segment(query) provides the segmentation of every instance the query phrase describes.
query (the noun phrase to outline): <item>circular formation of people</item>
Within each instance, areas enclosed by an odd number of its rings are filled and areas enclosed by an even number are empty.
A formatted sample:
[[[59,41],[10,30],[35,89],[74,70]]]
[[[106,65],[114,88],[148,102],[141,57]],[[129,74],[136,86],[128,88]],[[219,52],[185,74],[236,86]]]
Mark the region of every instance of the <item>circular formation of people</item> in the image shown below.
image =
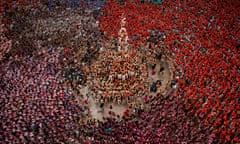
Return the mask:
[[[3,2],[4,6],[22,5],[16,8],[16,13],[7,10],[2,14],[5,19],[0,22],[0,81],[0,141],[4,143],[71,143],[75,144],[106,143],[142,144],[171,143],[219,143],[211,127],[207,127],[200,120],[196,119],[186,111],[185,100],[178,95],[185,92],[177,89],[181,83],[179,79],[184,77],[184,73],[181,67],[173,60],[172,55],[166,52],[168,47],[163,43],[157,45],[150,41],[146,45],[142,44],[137,50],[133,48],[129,41],[128,31],[125,26],[128,19],[123,12],[120,18],[118,37],[108,37],[99,27],[99,19],[104,11],[100,8],[104,1],[91,1],[87,2],[79,1],[41,1],[26,4],[20,1],[11,3]],[[164,38],[164,33],[159,34]],[[232,142],[236,141],[235,137]]]

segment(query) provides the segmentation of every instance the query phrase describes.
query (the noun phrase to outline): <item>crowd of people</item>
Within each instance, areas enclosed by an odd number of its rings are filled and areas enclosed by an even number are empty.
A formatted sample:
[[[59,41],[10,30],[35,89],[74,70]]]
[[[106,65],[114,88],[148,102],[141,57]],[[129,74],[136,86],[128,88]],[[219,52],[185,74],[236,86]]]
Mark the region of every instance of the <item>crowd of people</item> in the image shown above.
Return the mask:
[[[239,78],[239,71],[238,67],[239,63],[238,49],[239,41],[238,39],[239,35],[234,32],[238,31],[231,26],[234,24],[225,25],[221,16],[226,16],[224,19],[228,21],[227,11],[236,10],[235,8],[229,8],[234,5],[234,3],[228,3],[225,5],[220,3],[218,6],[211,9],[212,13],[212,18],[208,23],[200,24],[197,29],[192,28],[191,30],[184,34],[183,39],[173,33],[169,34],[177,37],[174,38],[181,40],[169,46],[169,53],[175,53],[175,60],[179,66],[183,69],[184,76],[178,80],[179,86],[178,95],[184,99],[186,109],[194,116],[203,120],[206,127],[211,127],[212,132],[218,136],[221,142],[226,143],[232,142],[235,143],[239,141],[238,134],[239,120],[237,117],[237,113],[239,113],[239,92],[238,88]],[[218,13],[219,6],[222,6],[225,11],[220,17],[217,16],[213,13]],[[196,7],[205,11],[209,11],[209,9],[202,6]],[[231,17],[236,18],[237,13],[231,11]],[[234,23],[240,23],[235,19],[231,22]],[[232,32],[225,32],[227,28]],[[217,33],[221,30],[221,34]],[[222,36],[226,34],[226,38]],[[211,3],[209,7],[212,7]],[[208,37],[206,33],[209,33]],[[208,39],[208,42],[205,40]]]
[[[59,60],[59,49],[55,48],[40,48],[39,46],[38,50],[41,54],[30,57],[11,57],[7,63],[1,64],[1,137],[1,141],[8,143],[51,143],[55,141],[62,141],[58,138],[66,139],[63,141],[68,141],[73,133],[74,121],[76,122],[83,111],[83,107],[76,101],[72,92],[62,85],[61,74],[61,66]]]
[[[177,105],[177,99],[172,93],[169,98],[165,98],[159,93],[157,97],[150,96],[145,102],[152,106],[149,110],[141,114],[139,119],[132,115],[129,119],[118,121],[115,119],[106,118],[104,121],[90,120],[86,122],[83,120],[87,110],[83,102],[80,104],[72,90],[65,86],[61,77],[61,61],[63,58],[60,51],[64,49],[53,47],[41,47],[40,44],[37,48],[38,55],[26,57],[11,57],[8,62],[1,65],[1,124],[1,140],[10,143],[99,143],[136,143],[181,142],[202,142],[202,137],[207,138],[210,143],[215,136],[206,136],[208,135],[202,126],[198,127],[193,120],[188,118],[184,113],[181,104]],[[180,129],[176,133],[176,127]],[[195,128],[193,132],[191,130]]]
[[[133,96],[138,92],[144,91],[145,94],[148,89],[147,83],[148,75],[146,65],[138,65],[142,63],[136,63],[138,62],[134,59],[130,57],[129,53],[123,53],[121,52],[117,53],[113,51],[111,51],[103,54],[99,56],[99,61],[98,61],[92,65],[92,74],[96,76],[94,76],[95,81],[93,89],[104,91],[110,95],[112,95],[109,93],[114,93],[120,96],[120,95],[127,96]]]
[[[128,1],[129,5],[119,4],[110,0],[107,4],[105,11],[97,9],[104,2],[96,0],[86,3],[79,1],[61,1],[57,5],[55,1],[44,1],[33,3],[23,0],[22,1],[0,2],[0,14],[2,18],[0,30],[0,111],[0,141],[7,143],[117,143],[207,143],[237,143],[239,139],[239,85],[239,20],[236,5],[233,1],[224,3],[204,2],[192,1],[183,3],[179,2],[164,2],[162,6],[153,6],[149,3],[136,3]],[[169,57],[171,71],[176,71],[171,75],[170,86],[178,88],[165,95],[159,92],[155,95],[144,95],[144,103],[150,107],[140,112],[138,116],[129,114],[127,119],[118,119],[114,117],[108,117],[101,121],[94,119],[85,120],[89,115],[89,110],[85,101],[80,99],[75,93],[71,84],[64,84],[64,75],[69,68],[79,69],[88,67],[91,73],[91,66],[97,59],[104,41],[108,41],[104,34],[113,35],[110,39],[119,33],[113,29],[118,27],[123,10],[134,12],[146,6],[153,9],[149,14],[155,13],[156,18],[163,20],[156,26],[154,22],[155,18],[145,26],[152,28],[160,26],[164,36],[160,36],[156,39],[151,39],[151,50],[159,52],[159,48],[164,44],[166,48],[160,50],[162,54]],[[139,24],[130,26],[136,17],[132,13],[126,16],[129,39],[133,42],[147,40],[144,25]],[[76,17],[81,23],[74,21],[75,14],[68,19],[55,18],[56,24],[48,23],[44,16],[62,13],[70,14],[75,6],[82,6],[82,13],[86,18],[81,21],[82,17]],[[141,38],[132,39],[138,25]],[[100,32],[97,20],[102,12],[106,12],[100,21]],[[35,17],[36,27],[34,28],[28,24]],[[63,36],[70,24],[72,27],[68,34]],[[34,36],[31,31],[36,32],[37,39],[28,40]],[[117,79],[124,81],[123,75],[116,75]],[[62,27],[63,33],[58,35],[58,31]],[[52,39],[40,39],[43,35]],[[45,21],[36,21],[38,16]],[[97,66],[95,74],[101,70]],[[141,11],[136,14],[142,15],[145,11]],[[19,7],[17,15],[13,12]],[[117,21],[111,16],[117,16]],[[193,17],[199,18],[201,23],[197,20]],[[118,47],[113,43],[111,47]],[[139,70],[145,69],[140,66]],[[45,28],[49,30],[44,33]],[[55,24],[61,27],[54,27]],[[157,54],[157,58],[162,57]],[[206,18],[207,13],[210,17]],[[62,20],[64,24],[60,25]],[[103,41],[100,37],[104,37]],[[126,110],[126,114],[130,111]]]
[[[3,32],[4,33],[3,29],[4,31],[4,26],[2,25],[0,25],[0,44],[1,42],[0,51],[1,49],[0,56],[0,61],[3,60],[4,57],[3,56],[7,54],[10,50],[12,46],[12,44],[11,40],[8,40],[8,38],[4,36]]]
[[[128,22],[127,26],[129,37],[138,36],[133,43],[138,43],[138,41],[146,42],[145,38],[150,35],[148,29],[153,28],[157,29],[164,34],[163,41],[167,48],[165,53],[171,56],[175,62],[180,66],[177,70],[185,75],[179,77],[178,82],[179,88],[177,92],[178,96],[184,99],[184,105],[189,112],[197,118],[202,119],[207,127],[210,126],[213,133],[217,135],[221,142],[225,143],[230,142],[239,142],[237,126],[238,128],[239,119],[236,117],[239,112],[239,92],[238,88],[239,78],[239,71],[238,66],[239,60],[238,56],[239,50],[239,20],[238,16],[239,6],[239,2],[231,1],[220,3],[200,1],[183,2],[179,1],[163,3],[162,7],[157,7],[150,4],[128,3],[124,6],[114,2],[109,2],[110,7],[114,11],[107,10],[110,14],[104,15],[103,20],[101,24],[101,28],[114,36],[117,30],[113,26],[117,24],[111,21],[119,19],[113,17],[121,14],[121,11],[117,11],[119,6],[126,11],[133,9],[128,15]],[[161,46],[161,36],[154,41],[158,48]],[[152,37],[151,41],[155,39]],[[136,17],[142,17],[137,19]]]

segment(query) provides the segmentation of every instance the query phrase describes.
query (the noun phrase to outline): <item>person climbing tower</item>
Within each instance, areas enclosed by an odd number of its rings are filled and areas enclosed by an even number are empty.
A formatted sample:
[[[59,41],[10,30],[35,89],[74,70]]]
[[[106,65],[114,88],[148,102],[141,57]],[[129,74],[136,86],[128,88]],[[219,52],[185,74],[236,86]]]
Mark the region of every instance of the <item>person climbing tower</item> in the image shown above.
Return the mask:
[[[118,51],[125,50],[123,51],[127,51],[128,49],[129,44],[128,43],[128,35],[126,27],[125,29],[126,23],[126,18],[123,13],[122,15],[121,24],[120,22],[121,27],[118,33],[119,37],[118,35]]]

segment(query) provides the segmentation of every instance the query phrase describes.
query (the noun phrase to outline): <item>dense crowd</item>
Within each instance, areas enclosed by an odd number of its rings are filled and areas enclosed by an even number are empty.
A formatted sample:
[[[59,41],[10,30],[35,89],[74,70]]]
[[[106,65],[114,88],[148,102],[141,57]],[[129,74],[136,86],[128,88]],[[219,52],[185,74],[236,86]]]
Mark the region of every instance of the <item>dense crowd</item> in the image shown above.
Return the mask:
[[[61,77],[61,66],[59,62],[59,53],[56,48],[50,48],[44,49],[39,47],[41,53],[32,57],[11,57],[8,62],[1,65],[1,136],[0,140],[9,143],[45,143],[57,141],[69,141],[70,137],[74,132],[74,121],[77,121],[83,110],[83,107],[75,100],[75,96],[62,84]]]
[[[138,93],[147,93],[148,88],[147,81],[147,69],[145,65],[139,65],[143,63],[141,63],[136,61],[135,58],[132,58],[129,53],[125,52],[119,52],[109,51],[99,56],[99,61],[98,61],[92,65],[92,74],[94,75],[93,79],[95,80],[94,82],[94,86],[93,88],[98,91],[103,91],[107,93],[105,94],[112,95],[111,93],[115,93],[113,94],[115,95],[126,97],[129,95],[129,96],[133,96]]]
[[[179,79],[179,90],[185,92],[179,95],[184,98],[185,108],[196,117],[202,119],[207,127],[211,127],[212,132],[218,136],[221,142],[227,143],[232,142],[238,142],[239,128],[239,118],[237,118],[237,113],[239,113],[239,89],[238,85],[239,81],[239,71],[238,67],[239,63],[239,51],[237,47],[239,47],[239,33],[237,34],[239,27],[231,27],[236,23],[240,24],[236,16],[236,12],[238,8],[234,7],[235,3],[220,4],[216,7],[211,9],[212,13],[212,17],[207,23],[205,20],[203,24],[198,26],[199,30],[192,29],[192,33],[190,31],[184,34],[184,38],[182,39],[178,36],[180,43],[172,44],[169,48],[169,53],[175,53],[175,60],[183,69],[184,73],[183,78]],[[224,19],[229,21],[229,15],[225,16],[228,11],[231,15],[231,18],[233,18],[229,25],[224,23]],[[218,9],[222,6],[225,12],[221,12],[221,16],[217,16],[213,13],[218,13]],[[197,7],[206,11],[210,10],[203,6]],[[227,33],[226,29],[230,29]],[[190,43],[186,42],[190,39]],[[210,4],[208,5],[212,6],[214,5]]]
[[[12,44],[11,40],[8,40],[8,38],[4,36],[4,27],[2,24],[0,27],[0,44],[1,42],[0,51],[1,49],[0,54],[0,61],[3,60],[4,56],[5,55],[9,52],[12,46]]]
[[[164,35],[157,38],[154,43],[159,47],[164,43],[167,47],[164,53],[170,55],[179,66],[178,70],[182,72],[183,76],[179,77],[178,82],[179,88],[176,95],[184,99],[184,105],[188,112],[198,118],[202,119],[206,126],[210,126],[211,131],[224,143],[229,142],[238,142],[239,131],[237,127],[239,127],[239,119],[237,116],[239,113],[239,90],[238,86],[239,80],[239,53],[239,19],[238,15],[239,7],[239,2],[235,1],[221,2],[220,3],[201,1],[186,1],[164,2],[161,8],[147,3],[143,5],[138,2],[134,3],[129,3],[123,6],[115,2],[111,1],[106,9],[107,13],[111,13],[103,16],[101,24],[101,29],[105,30],[113,35],[117,33],[116,21],[119,21],[118,15],[121,15],[121,11],[118,11],[118,6],[128,12],[128,22],[127,26],[129,37],[137,36],[137,40],[133,40],[132,43],[139,47],[139,41],[145,42],[154,40],[150,33],[149,29],[156,29]],[[163,42],[161,41],[163,37]]]
[[[101,32],[97,27],[96,20],[100,13],[97,8],[102,5],[102,1],[92,1],[85,4],[81,1],[61,1],[57,3],[53,1],[43,1],[35,3],[29,3],[29,1],[21,0],[22,1],[0,2],[1,25],[0,30],[0,108],[0,142],[9,143],[144,143],[237,143],[239,139],[239,82],[239,47],[240,43],[238,10],[239,2],[233,1],[219,3],[198,1],[182,2],[164,2],[162,6],[153,5],[147,2],[129,2],[122,4],[109,0],[100,21]],[[97,59],[103,41],[110,41],[106,38],[100,43],[97,39],[102,36],[109,35],[114,39],[118,33],[120,20],[123,10],[127,13],[126,17],[127,21],[126,27],[129,31],[129,40],[138,48],[140,42],[151,41],[153,46],[148,47],[155,51],[164,44],[167,48],[161,49],[162,53],[171,56],[172,63],[177,63],[176,73],[171,78],[171,86],[177,85],[177,89],[166,95],[159,94],[145,96],[145,103],[151,107],[138,115],[131,115],[126,119],[120,120],[113,118],[106,118],[102,121],[92,120],[84,121],[89,111],[84,101],[79,100],[70,84],[64,84],[62,75],[71,67],[76,68],[89,65]],[[67,39],[69,35],[74,37],[73,42],[68,39],[66,44],[61,34],[57,34],[61,28],[55,27],[47,21],[35,21],[38,27],[34,28],[39,37],[32,41],[28,41],[32,36],[27,29],[27,24],[33,16],[27,15],[32,9],[36,9],[36,16],[53,15],[57,13],[71,10],[79,6],[84,7],[86,13],[85,17],[90,17],[78,23],[73,22],[72,29],[63,37]],[[158,28],[162,33],[156,38],[151,37],[149,29]],[[20,6],[19,17],[14,17],[14,11]],[[74,20],[75,14],[67,20],[66,27]],[[54,39],[41,39],[42,35],[47,36]],[[23,18],[16,24],[16,18]],[[56,23],[61,23],[61,19],[56,19]],[[49,28],[48,32],[43,32],[44,28]],[[91,27],[88,22],[94,23]],[[68,31],[64,26],[63,31]],[[16,39],[13,43],[10,39]],[[170,66],[171,70],[176,67]],[[112,47],[116,46],[113,42]],[[56,43],[52,42],[60,40]]]

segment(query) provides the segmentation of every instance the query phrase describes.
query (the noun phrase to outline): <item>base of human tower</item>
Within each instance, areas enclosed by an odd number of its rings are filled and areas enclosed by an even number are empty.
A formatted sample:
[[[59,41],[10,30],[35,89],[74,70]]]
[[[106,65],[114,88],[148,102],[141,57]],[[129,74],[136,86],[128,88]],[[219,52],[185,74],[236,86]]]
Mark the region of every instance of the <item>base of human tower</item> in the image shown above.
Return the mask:
[[[148,100],[153,99],[158,92],[162,93],[164,97],[167,93],[175,87],[172,85],[174,81],[174,65],[169,57],[164,55],[153,53],[155,52],[150,52],[144,55],[141,50],[135,51],[125,50],[121,51],[110,49],[105,49],[99,56],[97,60],[91,65],[88,77],[87,86],[82,88],[81,92],[84,97],[85,101],[85,105],[88,109],[85,119],[92,119],[103,120],[108,117],[118,119],[122,119],[135,118],[140,117],[142,113],[150,108],[148,104]]]

